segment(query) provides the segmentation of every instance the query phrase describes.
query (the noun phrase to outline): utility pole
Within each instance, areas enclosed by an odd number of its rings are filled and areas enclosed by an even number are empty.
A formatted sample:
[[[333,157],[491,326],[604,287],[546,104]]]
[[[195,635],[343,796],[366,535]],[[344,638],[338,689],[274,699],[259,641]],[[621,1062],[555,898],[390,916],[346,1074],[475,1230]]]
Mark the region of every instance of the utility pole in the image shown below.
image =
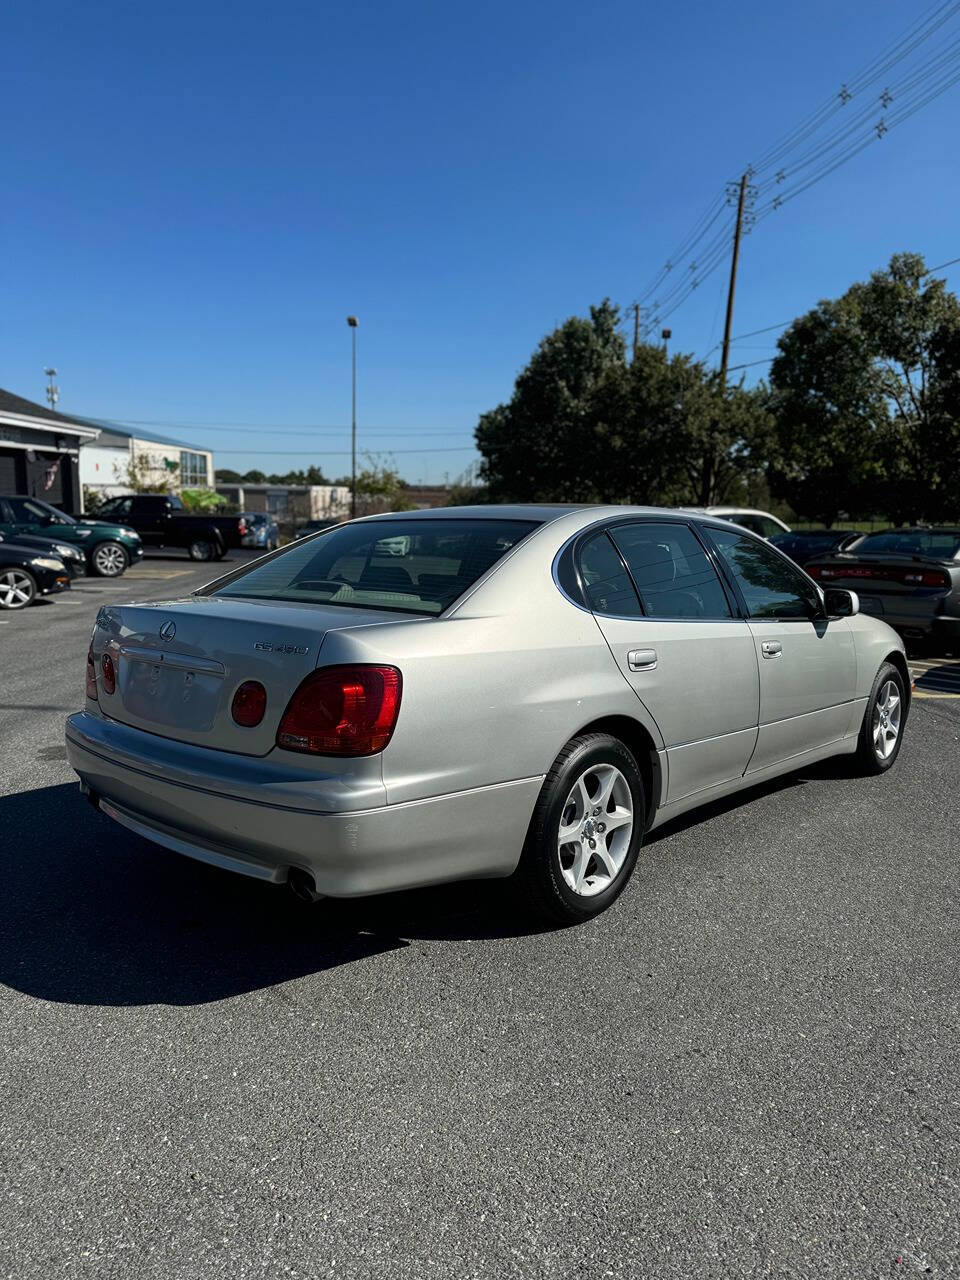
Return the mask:
[[[639,302],[634,304],[634,326],[633,349],[632,348],[633,359],[636,360],[638,354],[639,340],[639,326],[640,306]]]
[[[351,519],[356,518],[356,391],[357,369],[357,333],[358,323],[357,316],[347,316],[347,321],[352,333],[352,406],[351,451],[352,465],[351,474]]]
[[[743,225],[744,206],[747,189],[748,174],[746,171],[740,178],[737,207],[737,211],[726,314],[720,376],[721,394],[725,392],[729,357],[729,352],[739,254]]]

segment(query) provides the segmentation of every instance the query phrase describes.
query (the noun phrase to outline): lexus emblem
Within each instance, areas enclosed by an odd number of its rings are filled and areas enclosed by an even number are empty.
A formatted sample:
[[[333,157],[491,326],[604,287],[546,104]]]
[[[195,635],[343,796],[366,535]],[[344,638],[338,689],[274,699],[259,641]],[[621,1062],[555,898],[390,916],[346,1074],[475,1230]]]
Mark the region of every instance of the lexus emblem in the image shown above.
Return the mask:
[[[176,623],[172,620],[168,620],[161,625],[159,632],[160,637],[165,641],[170,641],[175,637],[176,631]]]

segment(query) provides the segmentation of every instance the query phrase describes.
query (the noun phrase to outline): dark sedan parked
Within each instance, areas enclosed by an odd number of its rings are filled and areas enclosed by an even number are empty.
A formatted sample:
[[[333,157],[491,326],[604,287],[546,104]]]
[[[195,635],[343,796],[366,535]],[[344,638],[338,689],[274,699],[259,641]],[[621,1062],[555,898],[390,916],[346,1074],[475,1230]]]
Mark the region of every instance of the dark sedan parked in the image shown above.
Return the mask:
[[[960,649],[960,527],[941,528],[901,528],[868,535],[849,550],[806,564],[806,572],[825,587],[841,587],[858,592],[861,611],[882,618],[906,638],[922,641],[939,651]]]
[[[70,577],[63,562],[51,552],[46,553],[33,546],[28,546],[5,540],[0,542],[0,611],[12,611],[27,607],[38,596],[59,592],[69,587]]]
[[[848,550],[864,535],[856,531],[831,529],[833,530],[794,530],[772,535],[768,540],[789,558],[802,567],[812,560],[834,554],[839,551]]]

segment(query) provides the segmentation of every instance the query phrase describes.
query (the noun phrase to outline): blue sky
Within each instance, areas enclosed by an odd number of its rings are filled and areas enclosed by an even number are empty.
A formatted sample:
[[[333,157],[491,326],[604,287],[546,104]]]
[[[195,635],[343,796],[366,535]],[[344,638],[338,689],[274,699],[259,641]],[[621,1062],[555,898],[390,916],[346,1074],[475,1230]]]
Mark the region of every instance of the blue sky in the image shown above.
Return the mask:
[[[804,5],[676,3],[366,3],[77,3],[11,1],[2,12],[5,195],[0,210],[3,263],[0,386],[40,400],[45,363],[58,366],[62,411],[133,421],[215,448],[218,465],[283,471],[318,460],[332,476],[348,469],[350,398],[349,312],[360,316],[360,447],[393,454],[410,481],[455,477],[471,460],[476,416],[508,396],[517,373],[544,332],[605,296],[630,304],[722,185],[897,37],[922,11],[908,0],[807,0]],[[936,263],[960,256],[956,142],[960,85],[756,228],[744,242],[734,332],[741,333],[789,318],[911,248]],[[670,320],[674,348],[704,354],[722,335],[725,265]],[[736,349],[732,362],[764,359],[776,335],[751,337]],[[959,264],[944,274],[957,286]]]

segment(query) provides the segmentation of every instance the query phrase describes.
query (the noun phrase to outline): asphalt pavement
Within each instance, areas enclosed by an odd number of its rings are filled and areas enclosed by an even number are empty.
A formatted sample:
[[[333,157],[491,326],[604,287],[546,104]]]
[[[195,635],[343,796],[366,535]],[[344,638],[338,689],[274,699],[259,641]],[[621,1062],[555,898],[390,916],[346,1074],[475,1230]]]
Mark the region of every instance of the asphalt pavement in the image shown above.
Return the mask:
[[[66,595],[0,621],[0,1277],[62,1277],[440,1277],[947,1276],[960,1272],[960,875],[960,663],[917,663],[918,689],[898,766],[879,780],[824,765],[690,815],[651,836],[630,886],[612,911],[580,929],[534,930],[513,907],[508,885],[489,882],[305,908],[288,894],[167,853],[113,824],[81,800],[63,748],[63,717],[81,703],[87,637],[101,602],[182,595],[217,571],[174,558],[149,558],[117,582],[81,581]]]

